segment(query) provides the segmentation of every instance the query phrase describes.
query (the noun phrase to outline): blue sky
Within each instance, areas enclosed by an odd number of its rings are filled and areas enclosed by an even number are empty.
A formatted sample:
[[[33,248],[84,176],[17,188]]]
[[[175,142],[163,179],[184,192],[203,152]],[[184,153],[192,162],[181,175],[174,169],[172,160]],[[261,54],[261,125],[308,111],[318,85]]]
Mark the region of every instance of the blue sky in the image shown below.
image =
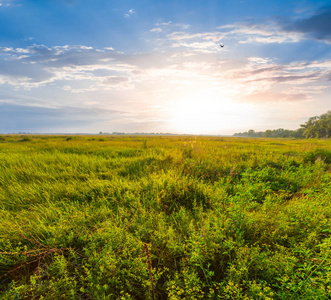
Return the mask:
[[[188,1],[144,0],[140,1],[110,0],[0,0],[0,133],[24,132],[57,133],[140,132],[164,132],[202,134],[230,134],[251,129],[260,130],[283,128],[296,129],[310,117],[322,114],[331,109],[331,0],[310,1],[202,0]],[[224,48],[219,47],[220,42],[224,44]]]

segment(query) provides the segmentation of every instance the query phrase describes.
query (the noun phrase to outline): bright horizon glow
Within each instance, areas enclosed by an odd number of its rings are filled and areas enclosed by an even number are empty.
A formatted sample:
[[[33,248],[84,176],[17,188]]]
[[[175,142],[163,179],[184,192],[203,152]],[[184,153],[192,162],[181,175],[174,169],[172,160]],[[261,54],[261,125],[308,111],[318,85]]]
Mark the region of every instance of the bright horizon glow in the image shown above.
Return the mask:
[[[238,103],[215,92],[204,92],[200,90],[195,92],[189,92],[184,96],[174,101],[170,104],[169,123],[169,127],[172,131],[177,133],[200,134],[220,134],[219,127],[223,130],[230,130],[234,127],[245,126],[246,119],[239,118],[247,113],[256,118],[256,114],[252,106],[244,103]],[[236,118],[236,125],[234,126],[233,122]]]

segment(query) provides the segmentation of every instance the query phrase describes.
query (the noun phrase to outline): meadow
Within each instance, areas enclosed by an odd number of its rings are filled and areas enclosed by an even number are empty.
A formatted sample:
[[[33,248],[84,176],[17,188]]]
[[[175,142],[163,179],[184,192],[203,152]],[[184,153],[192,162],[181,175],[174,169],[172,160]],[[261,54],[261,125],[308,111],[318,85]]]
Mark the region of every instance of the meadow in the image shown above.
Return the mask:
[[[212,137],[173,136],[39,136],[2,135],[0,142],[0,299],[257,299],[331,299],[331,140],[261,139]]]

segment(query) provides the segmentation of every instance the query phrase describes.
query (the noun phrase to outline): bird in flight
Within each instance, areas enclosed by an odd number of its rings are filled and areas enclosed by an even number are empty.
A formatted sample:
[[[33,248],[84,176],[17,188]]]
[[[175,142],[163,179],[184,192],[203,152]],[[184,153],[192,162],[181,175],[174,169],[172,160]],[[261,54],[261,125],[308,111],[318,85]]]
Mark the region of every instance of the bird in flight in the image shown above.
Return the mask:
[[[224,44],[222,43],[218,45],[222,48],[224,47]]]

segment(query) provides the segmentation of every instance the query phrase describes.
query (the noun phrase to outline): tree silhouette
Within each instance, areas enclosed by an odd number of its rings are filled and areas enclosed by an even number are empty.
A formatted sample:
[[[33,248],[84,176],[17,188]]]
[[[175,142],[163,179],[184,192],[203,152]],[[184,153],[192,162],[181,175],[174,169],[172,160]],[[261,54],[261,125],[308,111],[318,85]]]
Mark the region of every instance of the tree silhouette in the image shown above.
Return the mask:
[[[319,116],[315,116],[308,119],[308,121],[304,124],[300,124],[301,128],[294,130],[290,130],[281,128],[272,130],[269,129],[264,132],[255,132],[252,128],[246,132],[235,133],[234,136],[245,137],[256,137],[279,138],[286,138],[290,137],[295,138],[331,138],[331,109],[328,112]]]

